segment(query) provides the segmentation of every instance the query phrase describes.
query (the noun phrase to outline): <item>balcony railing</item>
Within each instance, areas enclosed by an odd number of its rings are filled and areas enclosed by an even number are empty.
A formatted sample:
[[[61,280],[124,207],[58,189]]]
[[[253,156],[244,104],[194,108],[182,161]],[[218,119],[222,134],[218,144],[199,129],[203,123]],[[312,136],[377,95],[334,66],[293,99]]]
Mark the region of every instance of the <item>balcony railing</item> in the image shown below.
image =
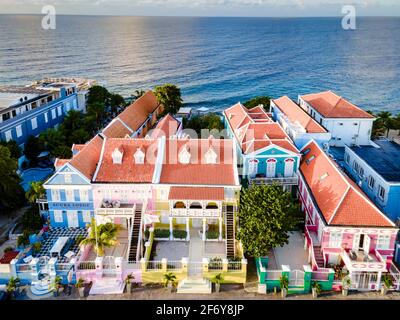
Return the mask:
[[[220,217],[221,213],[221,209],[204,209],[198,208],[200,209],[182,208],[174,208],[170,210],[171,215],[174,216],[196,217],[213,217],[217,218]]]
[[[266,184],[291,185],[297,185],[299,179],[297,175],[295,175],[291,177],[258,177],[250,178],[250,184],[260,185],[261,184]]]
[[[341,255],[345,263],[347,268],[351,271],[381,271],[386,272],[386,262],[380,254],[376,251],[372,252],[367,255],[362,251],[359,251],[354,254],[357,256],[352,256],[346,250],[342,250]]]
[[[99,215],[105,215],[124,216],[128,215],[129,216],[134,214],[135,210],[135,204],[132,204],[118,203],[118,205],[109,203],[105,204],[104,200],[100,207],[96,209],[96,214]]]

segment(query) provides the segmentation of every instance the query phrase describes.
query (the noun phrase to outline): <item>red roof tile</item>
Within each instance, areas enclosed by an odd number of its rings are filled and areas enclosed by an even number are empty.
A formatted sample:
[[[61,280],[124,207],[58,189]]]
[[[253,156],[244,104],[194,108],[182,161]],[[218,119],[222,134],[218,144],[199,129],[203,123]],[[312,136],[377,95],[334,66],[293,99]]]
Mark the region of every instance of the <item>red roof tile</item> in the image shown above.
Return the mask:
[[[234,149],[232,140],[224,139],[176,139],[176,140],[166,140],[166,149],[164,162],[161,174],[160,183],[175,184],[189,184],[212,185],[236,185],[234,157]],[[179,162],[179,152],[184,148],[188,148],[191,155],[190,164],[183,164]],[[209,150],[210,144],[217,155],[217,159],[215,164],[207,164],[205,160],[205,153]]]
[[[0,260],[0,264],[8,264],[14,259],[18,256],[19,252],[17,251],[10,251],[5,253],[4,253]]]
[[[169,200],[224,200],[224,188],[220,187],[171,187],[169,193]]]
[[[62,159],[56,158],[55,163],[54,161],[54,166],[56,169],[59,168],[70,161],[70,159]]]
[[[297,123],[301,125],[308,133],[325,133],[328,131],[324,128],[299,106],[295,103],[287,96],[280,97],[282,98],[272,100],[275,105],[285,114],[292,123]]]
[[[103,143],[103,139],[97,134],[92,140],[90,140],[80,152],[71,159],[70,164],[78,170],[90,180],[92,179],[96,169],[99,160],[102,147]]]
[[[85,144],[73,144],[72,149],[71,149],[74,153],[74,151],[78,151],[78,152],[82,150],[85,146]]]
[[[375,227],[394,227],[394,225],[363,193],[354,183],[349,183],[349,179],[315,142],[313,141],[302,148],[303,155],[300,167],[300,171],[312,193],[315,200],[324,218],[328,225],[333,225]]]
[[[166,115],[166,116],[161,119],[151,133],[151,138],[155,139],[160,137],[162,136],[166,136],[166,138],[170,138],[170,137],[175,135],[176,134],[180,124],[180,122],[174,118],[174,117],[169,114]]]
[[[96,182],[102,182],[106,183],[110,182],[117,183],[151,183],[154,173],[157,151],[158,141],[151,139],[119,139],[113,138],[105,140],[104,150],[97,174],[94,180]],[[116,148],[123,153],[122,162],[121,164],[113,163],[112,154]],[[135,163],[134,155],[138,149],[142,150],[145,154],[144,164]]]
[[[365,111],[358,107],[341,97],[337,95],[331,91],[326,91],[324,92],[304,95],[300,97],[309,104],[319,113],[324,117],[329,118],[375,118]]]
[[[111,122],[103,131],[102,133],[108,138],[123,138],[127,136],[128,135],[129,136],[133,133],[117,118]]]

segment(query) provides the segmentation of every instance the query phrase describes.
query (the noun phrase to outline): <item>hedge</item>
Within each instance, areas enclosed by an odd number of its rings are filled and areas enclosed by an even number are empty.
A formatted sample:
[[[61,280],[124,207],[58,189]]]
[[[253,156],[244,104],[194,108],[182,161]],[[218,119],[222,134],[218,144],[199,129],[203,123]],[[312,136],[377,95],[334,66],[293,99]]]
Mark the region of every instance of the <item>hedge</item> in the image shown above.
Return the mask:
[[[157,238],[169,238],[170,234],[170,231],[167,229],[155,229],[154,232],[154,237]]]
[[[177,229],[179,230],[173,230],[173,237],[179,239],[185,239],[187,235],[187,232],[185,230],[181,230]]]

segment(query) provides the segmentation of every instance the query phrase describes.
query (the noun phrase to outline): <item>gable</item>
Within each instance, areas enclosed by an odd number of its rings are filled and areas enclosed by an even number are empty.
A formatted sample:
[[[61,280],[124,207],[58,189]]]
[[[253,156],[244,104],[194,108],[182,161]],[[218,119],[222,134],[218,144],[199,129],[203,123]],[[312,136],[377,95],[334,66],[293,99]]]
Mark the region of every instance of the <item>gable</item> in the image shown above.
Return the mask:
[[[83,177],[80,173],[71,166],[67,164],[62,167],[48,179],[44,184],[49,186],[52,185],[88,185],[91,183]],[[66,176],[70,175],[70,180],[71,182],[66,181]]]

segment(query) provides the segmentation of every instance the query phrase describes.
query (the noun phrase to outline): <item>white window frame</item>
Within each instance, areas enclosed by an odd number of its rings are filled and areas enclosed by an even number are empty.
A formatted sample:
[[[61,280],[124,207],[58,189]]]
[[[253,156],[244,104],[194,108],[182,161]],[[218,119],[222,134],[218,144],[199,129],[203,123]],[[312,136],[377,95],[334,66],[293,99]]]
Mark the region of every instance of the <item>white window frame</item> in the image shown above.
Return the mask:
[[[345,156],[345,162],[348,164],[350,164],[350,156],[351,155],[347,154]]]
[[[83,210],[82,213],[82,219],[84,223],[91,223],[91,214],[90,210]]]
[[[342,232],[330,232],[329,237],[329,247],[334,248],[340,248],[342,244],[343,234]]]
[[[89,202],[89,190],[83,189],[82,188],[79,192],[80,200],[82,202]]]
[[[57,116],[56,111],[57,110],[53,109],[51,111],[52,119],[56,119]]]
[[[377,194],[379,199],[384,200],[385,198],[386,191],[385,188],[380,185],[378,185],[378,194]],[[383,196],[382,194],[381,190],[382,192],[383,190]]]
[[[387,250],[390,248],[391,236],[392,235],[385,235],[382,234],[378,235],[376,243],[376,249],[381,250]]]
[[[72,183],[72,175],[69,173],[68,173],[64,175],[65,183]]]
[[[256,159],[250,159],[248,163],[248,175],[251,176],[256,176],[257,172],[258,172],[258,165],[259,161]]]
[[[17,126],[16,127],[16,134],[17,138],[21,137],[23,135],[22,132],[22,127],[23,126],[19,125]]]
[[[62,116],[62,106],[58,106],[57,108],[57,112],[59,117]]]
[[[35,130],[38,126],[37,122],[37,118],[35,117],[31,119],[31,124],[32,130]]]
[[[374,188],[375,184],[375,180],[373,176],[369,176],[368,181],[368,186],[372,191]]]
[[[68,202],[75,202],[74,191],[73,189],[67,189],[65,190],[66,200]]]
[[[60,194],[60,190],[58,189],[51,189],[51,195],[52,201],[57,201],[58,203],[61,199]]]
[[[44,112],[44,117],[45,123],[48,123],[48,116],[47,111],[45,114]]]
[[[12,140],[12,135],[11,130],[9,130],[5,132],[5,139],[7,143],[9,141]]]
[[[63,221],[63,211],[61,210],[54,210],[53,215],[55,224],[56,223],[62,223]]]
[[[168,211],[162,211],[161,214],[160,219],[160,223],[165,224],[169,224],[169,215]]]

